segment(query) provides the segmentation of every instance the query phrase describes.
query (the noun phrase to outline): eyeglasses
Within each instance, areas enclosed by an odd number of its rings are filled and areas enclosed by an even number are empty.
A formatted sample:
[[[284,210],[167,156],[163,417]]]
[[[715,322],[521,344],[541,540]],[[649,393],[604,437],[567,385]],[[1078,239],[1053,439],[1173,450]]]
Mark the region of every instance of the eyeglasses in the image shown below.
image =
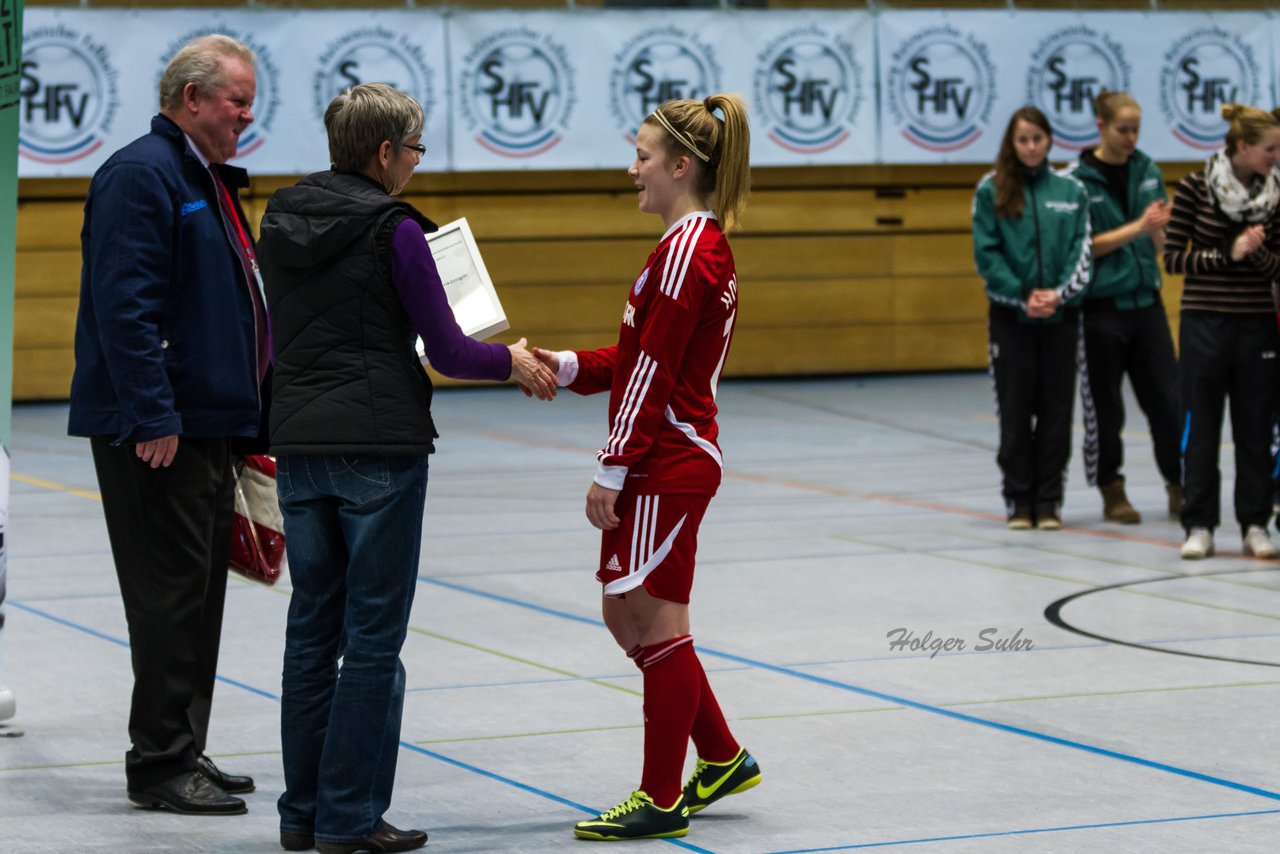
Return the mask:
[[[420,159],[425,156],[427,149],[424,144],[410,144],[406,143],[401,146],[417,153]]]

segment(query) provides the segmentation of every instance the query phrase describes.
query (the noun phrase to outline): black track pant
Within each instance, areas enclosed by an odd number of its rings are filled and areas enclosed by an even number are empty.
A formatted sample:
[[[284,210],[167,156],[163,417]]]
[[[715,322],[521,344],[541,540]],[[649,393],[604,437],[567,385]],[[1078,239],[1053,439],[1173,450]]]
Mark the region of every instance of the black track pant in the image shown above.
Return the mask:
[[[112,445],[104,437],[90,440],[127,621],[134,677],[129,729],[132,745],[126,756],[125,769],[129,790],[145,789],[194,767],[195,754],[204,752],[215,680],[227,576],[233,506],[229,439],[181,439],[171,467],[152,469],[136,457],[134,445]]]
[[[1184,311],[1180,321],[1180,379],[1184,424],[1182,439],[1184,503],[1181,520],[1184,528],[1201,527],[1216,528],[1220,521],[1221,478],[1219,460],[1225,400],[1229,399],[1236,472],[1234,503],[1241,530],[1250,525],[1267,525],[1271,503],[1271,464],[1270,445],[1280,336],[1274,314],[1238,314]]]
[[[1110,299],[1085,302],[1083,328],[1084,354],[1081,395],[1085,427],[1084,454],[1087,482],[1091,485],[1108,485],[1121,476],[1123,463],[1122,431],[1125,423],[1123,380],[1127,373],[1136,398],[1150,428],[1157,467],[1167,484],[1181,482],[1177,360],[1167,318],[1160,302],[1138,310],[1118,310]]]
[[[1067,310],[1061,323],[1020,323],[1015,310],[992,304],[989,311],[990,363],[995,385],[1000,429],[1000,443],[997,460],[1003,475],[1003,494],[1010,511],[1016,506],[1061,506],[1070,451],[1079,326],[1079,310]]]

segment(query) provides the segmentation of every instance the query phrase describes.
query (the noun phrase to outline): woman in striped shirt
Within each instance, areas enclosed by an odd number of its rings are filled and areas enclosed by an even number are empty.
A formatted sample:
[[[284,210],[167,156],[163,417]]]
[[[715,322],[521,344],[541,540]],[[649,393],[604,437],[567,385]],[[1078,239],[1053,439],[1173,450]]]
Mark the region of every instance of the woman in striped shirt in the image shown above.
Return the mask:
[[[1277,357],[1280,341],[1270,284],[1280,276],[1280,224],[1276,220],[1280,183],[1273,169],[1280,155],[1280,120],[1268,112],[1249,106],[1225,105],[1221,114],[1230,123],[1224,149],[1210,157],[1204,169],[1187,176],[1177,187],[1163,256],[1167,273],[1185,276],[1179,337],[1184,499],[1181,521],[1187,535],[1181,554],[1184,559],[1199,559],[1213,554],[1213,532],[1220,520],[1220,476],[1218,462],[1225,399],[1229,396],[1236,471],[1234,502],[1246,555],[1273,559],[1278,554],[1266,531],[1271,506],[1270,444]]]

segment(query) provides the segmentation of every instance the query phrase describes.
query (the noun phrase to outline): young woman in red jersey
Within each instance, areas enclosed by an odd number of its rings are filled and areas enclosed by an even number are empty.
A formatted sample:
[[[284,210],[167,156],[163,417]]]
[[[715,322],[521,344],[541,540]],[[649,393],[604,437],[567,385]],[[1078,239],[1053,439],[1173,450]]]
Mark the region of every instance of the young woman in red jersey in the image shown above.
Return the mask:
[[[732,338],[738,298],[734,261],[726,238],[744,207],[749,190],[749,131],[743,102],[737,96],[718,94],[705,99],[668,101],[646,119],[637,133],[636,158],[628,172],[637,189],[640,212],[660,215],[667,230],[628,292],[617,345],[593,351],[534,352],[557,373],[559,384],[583,395],[609,391],[610,432],[586,499],[586,516],[603,534],[597,578],[603,585],[603,617],[614,638],[643,672],[645,731],[641,787],[619,805],[575,827],[576,837],[593,840],[683,837],[687,832],[689,815],[725,796],[750,789],[762,779],[757,763],[730,733],[692,644],[688,609],[699,523],[722,478],[714,395]],[[681,776],[690,737],[697,750],[697,769],[682,788]]]

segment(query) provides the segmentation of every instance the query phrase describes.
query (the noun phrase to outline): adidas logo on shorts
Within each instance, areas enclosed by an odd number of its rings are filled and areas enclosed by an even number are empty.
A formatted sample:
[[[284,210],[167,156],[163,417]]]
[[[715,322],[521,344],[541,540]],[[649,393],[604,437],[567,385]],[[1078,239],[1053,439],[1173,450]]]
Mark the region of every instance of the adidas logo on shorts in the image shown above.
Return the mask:
[[[605,573],[622,574],[623,571],[619,560],[616,554],[614,554],[605,565],[604,570]]]

